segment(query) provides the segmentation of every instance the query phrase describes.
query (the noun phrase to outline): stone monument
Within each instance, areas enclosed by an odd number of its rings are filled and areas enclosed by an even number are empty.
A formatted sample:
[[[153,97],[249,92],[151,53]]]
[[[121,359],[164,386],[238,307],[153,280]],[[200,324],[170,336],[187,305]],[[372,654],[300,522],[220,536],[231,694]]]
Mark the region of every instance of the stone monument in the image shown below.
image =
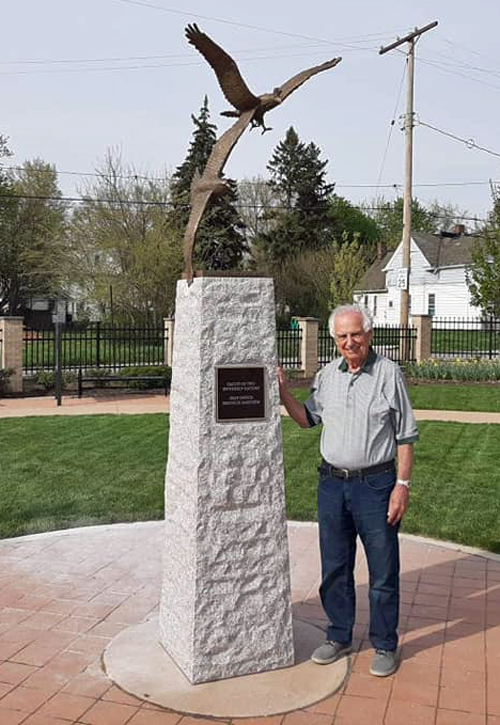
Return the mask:
[[[178,283],[171,397],[169,454],[166,478],[165,551],[160,620],[161,643],[192,684],[288,666],[294,663],[288,550],[284,493],[282,439],[276,369],[274,282],[269,278],[204,276]]]

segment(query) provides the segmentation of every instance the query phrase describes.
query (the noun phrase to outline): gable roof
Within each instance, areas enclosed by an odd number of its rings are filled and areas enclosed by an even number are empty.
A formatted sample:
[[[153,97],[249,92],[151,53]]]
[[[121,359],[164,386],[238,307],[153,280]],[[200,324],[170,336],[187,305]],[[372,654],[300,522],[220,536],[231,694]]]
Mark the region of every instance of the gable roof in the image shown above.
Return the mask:
[[[478,237],[464,235],[458,236],[447,236],[419,233],[412,233],[412,240],[418,247],[428,262],[430,267],[434,269],[453,266],[466,266],[471,264],[471,250]],[[399,245],[397,249],[389,252],[381,259],[377,259],[365,273],[355,288],[354,292],[369,291],[387,291],[385,277],[385,267],[396,253]]]
[[[386,265],[394,254],[394,250],[389,251],[382,258],[375,261],[364,274],[359,282],[353,291],[363,291],[367,290],[374,291],[386,291],[386,274],[384,270]]]
[[[471,249],[477,237],[463,235],[450,237],[430,234],[417,233],[413,233],[411,237],[428,261],[431,268],[439,268],[459,265],[459,266],[471,264]]]

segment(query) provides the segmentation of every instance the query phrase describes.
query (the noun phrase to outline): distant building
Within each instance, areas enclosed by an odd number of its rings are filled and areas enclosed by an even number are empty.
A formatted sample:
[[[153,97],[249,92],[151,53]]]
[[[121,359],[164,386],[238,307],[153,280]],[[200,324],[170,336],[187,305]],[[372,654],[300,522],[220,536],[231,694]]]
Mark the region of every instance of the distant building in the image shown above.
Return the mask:
[[[472,304],[469,289],[466,282],[466,269],[471,263],[471,250],[478,238],[466,234],[463,225],[456,225],[454,232],[443,232],[439,235],[416,233],[411,234],[409,291],[410,297],[410,314],[425,314],[438,317],[452,317],[481,318],[481,310]],[[378,258],[362,278],[354,292],[354,298],[372,312],[375,324],[399,324],[400,317],[401,282],[405,277],[402,267],[402,242],[396,249],[388,253],[379,247]]]
[[[76,321],[77,317],[77,301],[63,294],[52,297],[32,297],[25,300],[19,313],[25,320],[25,325],[30,328],[46,328],[57,322],[67,323]]]

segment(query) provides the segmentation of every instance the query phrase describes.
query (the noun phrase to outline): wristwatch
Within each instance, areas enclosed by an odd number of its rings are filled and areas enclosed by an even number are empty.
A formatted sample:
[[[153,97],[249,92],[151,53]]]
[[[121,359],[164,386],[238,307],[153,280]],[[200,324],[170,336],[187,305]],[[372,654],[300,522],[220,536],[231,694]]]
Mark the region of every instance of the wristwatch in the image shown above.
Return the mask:
[[[410,488],[411,486],[411,480],[409,480],[397,479],[396,484],[402,485],[403,486],[407,488]]]

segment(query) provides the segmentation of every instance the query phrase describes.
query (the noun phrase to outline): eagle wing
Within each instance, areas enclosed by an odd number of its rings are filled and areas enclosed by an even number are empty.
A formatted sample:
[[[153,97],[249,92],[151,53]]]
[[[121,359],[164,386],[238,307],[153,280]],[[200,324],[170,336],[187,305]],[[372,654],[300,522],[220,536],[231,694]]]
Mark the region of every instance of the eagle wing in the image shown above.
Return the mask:
[[[193,278],[193,252],[198,228],[212,192],[207,190],[192,197],[192,204],[189,218],[184,235],[184,272],[186,277],[190,282]]]
[[[225,97],[237,110],[244,111],[254,108],[259,104],[259,98],[250,91],[240,73],[237,65],[230,55],[228,54],[207,35],[201,31],[196,24],[189,24],[185,30],[186,38],[204,57],[215,72],[220,86]]]
[[[207,163],[201,179],[220,177],[231,152],[237,142],[251,121],[256,109],[253,108],[248,111],[243,112],[236,122],[228,129],[227,129],[215,143],[207,162]]]
[[[249,124],[255,112],[255,108],[243,113],[238,119],[215,143],[202,175],[194,178],[192,184],[190,200],[191,204],[191,210],[184,236],[184,251],[185,275],[189,282],[193,278],[193,254],[197,231],[208,203],[213,193],[212,184],[220,179],[223,169],[232,150],[240,137]]]
[[[281,101],[285,100],[288,96],[310,78],[318,73],[335,67],[343,58],[338,57],[324,63],[304,70],[300,72],[288,80],[277,90],[279,94]]]

